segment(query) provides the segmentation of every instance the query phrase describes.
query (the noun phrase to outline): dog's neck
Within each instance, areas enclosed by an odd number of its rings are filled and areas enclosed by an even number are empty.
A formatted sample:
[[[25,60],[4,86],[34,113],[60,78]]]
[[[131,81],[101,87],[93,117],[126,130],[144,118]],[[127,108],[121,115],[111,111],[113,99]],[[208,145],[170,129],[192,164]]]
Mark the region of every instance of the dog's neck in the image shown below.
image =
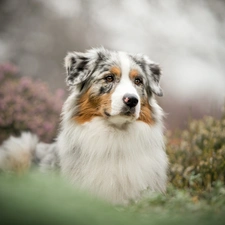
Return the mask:
[[[167,161],[162,162],[161,157],[165,158],[164,145],[161,125],[155,125],[151,127],[143,122],[137,121],[133,123],[127,124],[126,129],[119,129],[113,126],[109,126],[107,122],[102,119],[97,117],[87,124],[79,125],[74,124],[63,128],[59,137],[59,145],[62,173],[66,174],[74,184],[79,184],[80,187],[88,190],[115,203],[126,203],[127,199],[127,195],[133,199],[139,198],[141,192],[147,189],[164,191],[166,176],[164,172],[167,165]]]

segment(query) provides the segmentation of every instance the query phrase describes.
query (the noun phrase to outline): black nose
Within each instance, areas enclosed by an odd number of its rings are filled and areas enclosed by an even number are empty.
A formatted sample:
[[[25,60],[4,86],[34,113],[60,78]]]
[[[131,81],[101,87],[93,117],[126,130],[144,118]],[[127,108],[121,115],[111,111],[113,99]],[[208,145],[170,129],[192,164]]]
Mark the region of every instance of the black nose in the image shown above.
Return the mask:
[[[136,106],[138,104],[138,100],[136,96],[129,94],[125,94],[123,98],[123,102],[128,106],[131,108]]]

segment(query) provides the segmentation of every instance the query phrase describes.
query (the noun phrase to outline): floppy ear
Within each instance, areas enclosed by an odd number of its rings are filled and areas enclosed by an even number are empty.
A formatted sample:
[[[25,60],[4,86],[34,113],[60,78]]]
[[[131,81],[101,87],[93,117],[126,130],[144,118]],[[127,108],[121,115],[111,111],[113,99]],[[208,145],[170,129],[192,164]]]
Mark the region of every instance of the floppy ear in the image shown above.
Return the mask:
[[[154,63],[150,63],[149,66],[150,70],[150,74],[148,74],[149,84],[150,87],[153,93],[154,93],[158,96],[163,96],[163,92],[160,86],[159,82],[161,75],[161,70],[159,66],[160,65],[158,65]]]
[[[72,86],[76,85],[83,82],[84,81],[88,78],[91,73],[91,66],[89,65],[90,59],[86,53],[75,52],[71,52],[70,54],[69,52],[65,58],[65,64],[67,75],[66,81],[67,85]]]

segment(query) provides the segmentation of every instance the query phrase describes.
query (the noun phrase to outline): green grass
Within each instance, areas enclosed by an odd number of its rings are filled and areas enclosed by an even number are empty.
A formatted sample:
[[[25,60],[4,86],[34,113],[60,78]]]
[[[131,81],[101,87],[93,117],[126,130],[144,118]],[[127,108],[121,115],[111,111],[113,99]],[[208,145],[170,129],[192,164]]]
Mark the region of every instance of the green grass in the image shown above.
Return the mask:
[[[98,224],[109,225],[113,224],[117,225],[124,224],[195,224],[225,224],[225,190],[222,183],[217,183],[214,189],[203,196],[194,196],[194,193],[189,194],[189,190],[180,190],[175,188],[169,184],[167,194],[153,194],[146,196],[138,203],[132,203],[127,206],[113,206],[99,199],[95,198],[77,190],[66,181],[55,174],[42,174],[34,171],[23,175],[17,176],[10,174],[0,174],[0,224],[11,224],[15,225],[22,224],[57,224],[77,224],[84,225],[89,224],[93,225]]]

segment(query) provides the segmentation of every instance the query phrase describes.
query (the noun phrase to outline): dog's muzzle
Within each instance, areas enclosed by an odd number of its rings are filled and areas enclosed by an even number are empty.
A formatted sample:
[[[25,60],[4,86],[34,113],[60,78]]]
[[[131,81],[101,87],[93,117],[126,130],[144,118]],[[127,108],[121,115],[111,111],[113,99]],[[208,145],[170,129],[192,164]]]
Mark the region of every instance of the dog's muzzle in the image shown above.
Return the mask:
[[[111,113],[108,113],[106,109],[104,112],[105,116],[109,119],[111,123],[119,125],[130,122],[134,121],[139,117],[140,105],[140,101],[137,95],[133,93],[126,93],[121,96],[117,95],[114,96],[114,104]]]

